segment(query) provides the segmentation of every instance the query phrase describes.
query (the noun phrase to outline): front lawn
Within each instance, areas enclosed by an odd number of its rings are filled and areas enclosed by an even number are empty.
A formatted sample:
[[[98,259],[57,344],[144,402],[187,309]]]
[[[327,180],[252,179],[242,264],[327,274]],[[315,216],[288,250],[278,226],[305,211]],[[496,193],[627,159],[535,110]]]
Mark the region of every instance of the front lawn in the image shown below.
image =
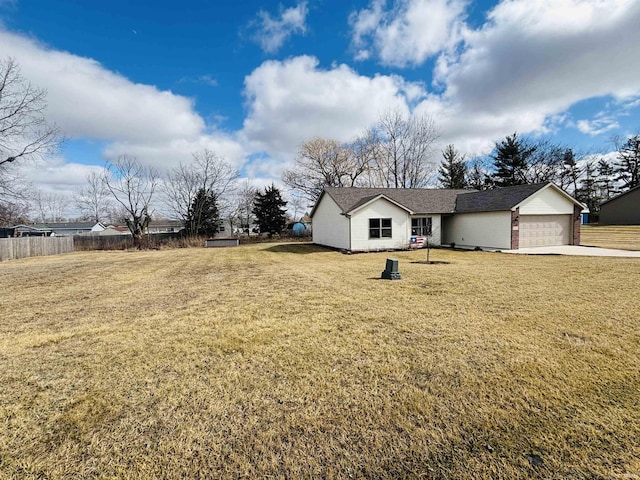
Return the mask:
[[[494,253],[433,250],[430,259],[449,263],[424,265],[425,251],[347,255],[302,244],[264,244],[225,249],[196,248],[142,252],[86,252],[0,263],[0,313],[0,478],[363,478],[627,478],[640,472],[640,259],[509,255]],[[402,281],[378,280],[387,257],[399,258]]]

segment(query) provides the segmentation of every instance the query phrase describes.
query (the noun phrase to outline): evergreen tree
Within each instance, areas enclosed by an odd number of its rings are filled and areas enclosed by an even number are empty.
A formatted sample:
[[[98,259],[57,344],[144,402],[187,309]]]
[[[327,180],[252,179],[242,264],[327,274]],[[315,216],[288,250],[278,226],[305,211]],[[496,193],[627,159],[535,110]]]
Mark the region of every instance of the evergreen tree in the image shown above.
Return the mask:
[[[506,186],[518,185],[527,183],[527,172],[529,165],[529,159],[536,150],[535,146],[529,146],[522,138],[518,138],[517,133],[514,133],[495,145],[493,157],[495,172],[494,179],[495,185],[499,187]]]
[[[584,204],[586,204],[591,213],[593,214],[598,212],[600,203],[602,199],[599,194],[598,189],[596,171],[595,165],[591,161],[586,163],[584,170],[584,178],[580,181],[580,185],[575,195],[575,198]]]
[[[443,187],[449,189],[462,189],[467,187],[466,177],[467,173],[467,167],[462,154],[462,156],[457,152],[452,144],[449,144],[442,153],[443,155],[443,159],[439,168],[439,180]]]
[[[488,173],[481,160],[477,158],[471,162],[471,165],[467,172],[466,187],[477,190],[487,190],[495,187],[491,177]]]
[[[203,188],[198,190],[187,213],[185,221],[185,228],[188,236],[214,236],[219,230],[221,221],[216,197],[214,193],[208,192]]]
[[[636,135],[631,137],[623,144],[618,149],[618,155],[615,167],[615,172],[617,176],[616,180],[623,182],[623,190],[626,191],[640,185],[640,135]]]
[[[264,193],[258,191],[255,196],[253,212],[256,218],[261,233],[268,233],[269,236],[280,233],[286,227],[286,206],[287,202],[282,199],[281,193],[273,183],[270,187],[266,187]]]
[[[615,185],[615,171],[614,166],[609,163],[605,159],[600,159],[597,164],[596,168],[597,176],[596,183],[599,193],[599,197],[604,201],[608,200],[614,196],[617,192]]]

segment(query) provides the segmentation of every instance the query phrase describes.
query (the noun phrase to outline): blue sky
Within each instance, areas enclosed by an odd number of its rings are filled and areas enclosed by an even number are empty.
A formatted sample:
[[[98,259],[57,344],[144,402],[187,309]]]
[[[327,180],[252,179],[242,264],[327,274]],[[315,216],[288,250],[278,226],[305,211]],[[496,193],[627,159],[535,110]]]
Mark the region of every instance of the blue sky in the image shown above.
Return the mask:
[[[397,108],[412,114],[432,116],[441,132],[441,146],[451,143],[469,156],[487,153],[495,141],[514,132],[547,136],[578,150],[610,152],[610,136],[635,134],[640,128],[640,0],[512,0],[508,1],[420,0],[321,0],[270,2],[245,1],[223,2],[184,0],[180,3],[154,0],[96,2],[49,0],[0,0],[0,57],[15,56],[25,77],[48,91],[48,117],[59,125],[69,139],[61,154],[38,165],[21,165],[24,175],[45,191],[71,192],[81,187],[87,173],[123,153],[165,170],[190,159],[191,152],[207,148],[217,151],[259,186],[280,178],[281,171],[291,163],[301,142],[317,136],[349,140],[374,123],[381,112]]]

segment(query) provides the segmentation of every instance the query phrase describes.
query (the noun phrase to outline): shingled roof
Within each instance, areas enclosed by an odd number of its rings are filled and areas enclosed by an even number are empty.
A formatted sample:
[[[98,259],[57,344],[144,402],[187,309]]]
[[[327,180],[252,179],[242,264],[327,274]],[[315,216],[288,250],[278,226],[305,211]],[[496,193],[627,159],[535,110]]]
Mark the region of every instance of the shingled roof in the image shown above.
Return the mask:
[[[413,215],[418,214],[434,214],[484,212],[510,210],[541,189],[553,184],[548,182],[542,183],[503,187],[485,191],[442,189],[412,189],[337,187],[326,187],[321,196],[326,194],[330,196],[342,211],[343,214],[349,214],[356,209],[378,197],[383,196],[403,207]],[[314,207],[311,216],[316,212]]]
[[[509,210],[536,192],[549,185],[549,181],[545,183],[520,185],[508,187],[503,187],[490,190],[468,193],[458,195],[455,208],[456,213],[480,212]]]
[[[344,213],[348,213],[381,195],[403,206],[413,214],[430,213],[453,213],[457,196],[462,193],[467,193],[471,190],[424,189],[365,188],[327,187],[324,194],[328,194]]]

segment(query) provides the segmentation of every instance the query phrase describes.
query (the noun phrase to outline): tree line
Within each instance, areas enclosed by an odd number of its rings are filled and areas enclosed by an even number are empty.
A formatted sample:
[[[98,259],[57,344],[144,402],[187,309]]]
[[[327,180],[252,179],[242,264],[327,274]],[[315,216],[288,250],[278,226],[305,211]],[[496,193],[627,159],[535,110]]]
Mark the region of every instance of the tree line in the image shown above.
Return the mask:
[[[489,155],[469,159],[451,144],[442,149],[439,161],[436,147],[439,134],[434,122],[430,117],[415,117],[392,111],[383,114],[375,125],[350,142],[318,137],[302,143],[292,167],[283,173],[282,180],[291,189],[309,202],[314,202],[325,187],[423,188],[436,185],[443,188],[484,190],[514,185],[553,182],[588,206],[591,212],[598,212],[600,203],[640,184],[640,136],[636,135],[624,140],[613,138],[617,158],[613,162],[593,154],[576,154],[574,150],[545,138],[539,139],[524,136],[514,133],[497,142]]]
[[[492,153],[487,157],[466,161],[465,156],[456,150],[454,145],[448,145],[442,152],[442,158],[438,171],[440,184],[445,188],[468,188],[483,190],[499,187],[547,182],[555,183],[587,206],[592,213],[598,213],[600,203],[640,185],[640,136],[636,135],[622,141],[618,138],[611,139],[617,152],[613,163],[600,156],[590,154],[576,155],[573,150],[554,143],[547,139],[531,139],[514,133],[495,143]]]
[[[183,221],[187,235],[215,235],[221,229],[224,217],[233,231],[236,222],[249,227],[252,215],[256,217],[259,230],[270,235],[282,231],[286,223],[286,203],[274,184],[260,192],[248,183],[238,184],[239,172],[209,149],[194,153],[191,163],[181,164],[162,177],[155,167],[143,164],[134,157],[125,155],[107,164],[103,172],[93,172],[87,176],[86,185],[71,199],[61,194],[35,191],[21,179],[11,166],[19,159],[39,159],[56,152],[64,140],[57,126],[49,123],[45,118],[46,92],[34,86],[22,76],[19,66],[12,58],[0,61],[0,224],[14,225],[27,222],[34,211],[40,221],[62,221],[69,204],[74,202],[83,219],[98,222],[108,219],[116,223],[126,223],[137,247],[143,246],[146,232],[159,196],[166,209],[174,217]]]

